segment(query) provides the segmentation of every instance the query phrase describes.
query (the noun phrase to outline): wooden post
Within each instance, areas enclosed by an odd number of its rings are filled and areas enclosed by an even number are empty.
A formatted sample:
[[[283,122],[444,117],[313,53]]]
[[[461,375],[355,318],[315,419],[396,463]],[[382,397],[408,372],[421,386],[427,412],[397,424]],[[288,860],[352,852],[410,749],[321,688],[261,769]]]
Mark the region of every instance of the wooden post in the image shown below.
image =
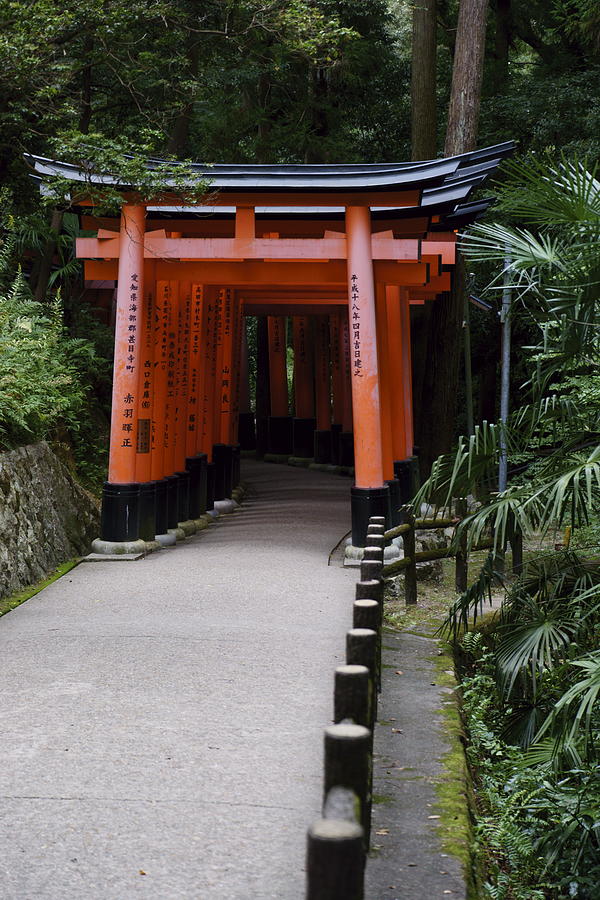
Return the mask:
[[[378,692],[381,692],[381,661],[382,639],[383,611],[383,604],[375,600],[367,598],[354,601],[353,608],[353,629],[364,629],[376,631],[377,637],[377,644],[375,658],[375,681]]]
[[[308,832],[307,853],[307,885],[306,900],[364,900],[364,832],[361,826],[357,823],[336,819],[321,819],[312,825]]]
[[[382,604],[383,602],[383,582],[376,579],[357,581],[355,589],[355,596],[357,600],[362,599],[373,599]]]
[[[371,808],[371,731],[363,726],[351,724],[335,724],[326,728],[324,735],[324,801],[332,787],[345,787],[351,789],[359,799],[360,809],[359,819],[365,833],[365,849],[369,847]]]
[[[468,580],[468,565],[467,542],[467,533],[464,529],[459,539],[459,544],[456,555],[455,578],[455,587],[456,591],[462,593],[467,590]],[[467,515],[467,502],[466,498],[457,498],[455,504],[456,515],[462,520]]]
[[[415,519],[411,512],[403,508],[402,513],[402,524],[409,524],[411,527],[409,531],[402,535],[404,554],[405,558],[410,558],[411,562],[404,571],[405,583],[405,599],[406,605],[417,604],[417,590],[416,567],[415,554],[416,550],[415,539]]]
[[[380,580],[382,575],[383,563],[378,560],[363,560],[361,562],[360,571],[361,579],[362,581],[373,580]]]
[[[352,720],[355,724],[369,727],[372,720],[371,711],[372,698],[371,693],[370,673],[367,667],[362,665],[344,665],[336,667],[334,685],[334,722],[339,723],[347,719]]]

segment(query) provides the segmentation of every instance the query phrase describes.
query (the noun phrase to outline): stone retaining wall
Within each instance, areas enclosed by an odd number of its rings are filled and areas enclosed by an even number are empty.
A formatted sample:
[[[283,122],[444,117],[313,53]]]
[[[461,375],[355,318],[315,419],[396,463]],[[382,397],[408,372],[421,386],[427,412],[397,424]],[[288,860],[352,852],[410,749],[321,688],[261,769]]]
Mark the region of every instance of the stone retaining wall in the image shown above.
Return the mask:
[[[4,597],[40,580],[62,563],[75,556],[87,554],[92,540],[99,534],[99,508],[92,498],[84,491],[67,468],[44,442],[0,453],[0,597]]]

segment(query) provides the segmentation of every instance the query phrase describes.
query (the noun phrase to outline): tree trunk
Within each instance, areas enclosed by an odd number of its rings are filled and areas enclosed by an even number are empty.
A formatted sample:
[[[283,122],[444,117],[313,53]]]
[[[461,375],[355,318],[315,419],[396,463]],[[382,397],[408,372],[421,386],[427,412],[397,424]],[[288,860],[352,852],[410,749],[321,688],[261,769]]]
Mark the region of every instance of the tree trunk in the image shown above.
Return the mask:
[[[461,0],[459,11],[448,119],[444,152],[447,157],[466,152],[475,148],[477,135],[485,47],[486,21],[488,0]]]
[[[176,117],[166,149],[167,154],[176,157],[184,156],[188,145],[190,126],[194,108],[194,101],[190,98],[180,109]],[[199,66],[199,47],[196,41],[190,36],[187,49],[190,77],[197,79]]]
[[[51,232],[46,243],[41,255],[34,295],[34,299],[38,302],[43,302],[46,296],[47,291],[52,268],[52,263],[56,247],[56,240],[61,230],[64,212],[55,208],[52,213],[51,226]]]
[[[420,448],[422,472],[427,473],[434,459],[439,455],[449,451],[454,439],[458,383],[460,365],[465,282],[465,267],[458,253],[452,291],[436,300],[433,305],[426,366],[421,397],[422,412],[417,442]],[[484,56],[488,0],[461,0],[459,11],[447,129],[444,152],[447,157],[475,149],[476,142]]]
[[[496,80],[495,88],[496,92],[500,93],[508,80],[509,70],[509,51],[512,38],[512,25],[511,0],[496,0],[495,52],[496,62]]]
[[[413,7],[412,34],[411,114],[412,160],[430,159],[436,157],[436,52],[437,48],[436,31],[436,0],[418,0]]]

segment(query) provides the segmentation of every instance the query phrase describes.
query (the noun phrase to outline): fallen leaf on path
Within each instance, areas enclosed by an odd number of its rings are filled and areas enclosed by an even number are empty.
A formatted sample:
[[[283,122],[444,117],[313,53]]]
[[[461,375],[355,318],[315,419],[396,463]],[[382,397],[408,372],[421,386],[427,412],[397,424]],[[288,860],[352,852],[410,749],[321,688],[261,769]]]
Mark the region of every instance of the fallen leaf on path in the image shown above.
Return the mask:
[[[380,829],[375,832],[378,835],[385,835],[389,834],[389,830],[385,828],[381,829]]]
[[[394,674],[399,675],[403,675],[403,672],[399,670],[398,670],[394,672],[396,673]]]

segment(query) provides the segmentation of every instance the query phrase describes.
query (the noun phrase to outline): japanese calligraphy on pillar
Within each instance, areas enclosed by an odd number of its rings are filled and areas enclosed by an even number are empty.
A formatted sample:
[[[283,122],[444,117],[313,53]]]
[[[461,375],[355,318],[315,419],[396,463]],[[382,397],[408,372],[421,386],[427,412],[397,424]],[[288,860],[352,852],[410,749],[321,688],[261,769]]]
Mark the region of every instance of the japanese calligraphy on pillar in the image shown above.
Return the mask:
[[[168,470],[169,474],[173,471],[173,457],[175,433],[176,386],[177,350],[177,308],[174,284],[170,282],[169,302],[166,306],[166,312],[167,362],[167,388],[165,410],[164,440],[165,458],[169,466]]]
[[[138,389],[141,394],[140,411],[137,428],[137,453],[150,454],[151,445],[152,380],[153,372],[154,340],[153,328],[154,306],[153,285],[149,285],[146,291],[146,305],[144,311],[144,319],[142,332],[140,380]]]
[[[361,321],[360,298],[358,283],[358,276],[352,273],[351,280],[351,294],[350,298],[352,327],[351,344],[352,375],[362,377],[361,338]]]
[[[192,285],[190,320],[189,355],[189,383],[187,429],[188,433],[193,435],[197,433],[198,427],[198,393],[201,387],[200,372],[203,286],[199,284]],[[188,450],[190,457],[194,451],[190,444]]]
[[[345,317],[341,324],[342,334],[343,359],[344,367],[344,377],[349,380],[352,372],[350,350],[350,338],[349,323]]]
[[[136,375],[136,367],[135,363],[137,339],[138,311],[140,299],[139,294],[139,273],[132,273],[129,280],[128,301],[127,352],[124,370],[132,376]],[[121,414],[122,419],[121,428],[122,433],[121,448],[131,448],[135,452],[133,441],[134,423],[134,413],[136,398],[131,390],[125,393],[122,399]],[[133,376],[130,384],[136,384]]]
[[[222,293],[222,303],[221,310],[223,358],[221,377],[220,395],[221,413],[225,414],[229,413],[231,405],[231,396],[232,360],[231,356],[232,348],[232,294],[231,289],[227,288]]]

